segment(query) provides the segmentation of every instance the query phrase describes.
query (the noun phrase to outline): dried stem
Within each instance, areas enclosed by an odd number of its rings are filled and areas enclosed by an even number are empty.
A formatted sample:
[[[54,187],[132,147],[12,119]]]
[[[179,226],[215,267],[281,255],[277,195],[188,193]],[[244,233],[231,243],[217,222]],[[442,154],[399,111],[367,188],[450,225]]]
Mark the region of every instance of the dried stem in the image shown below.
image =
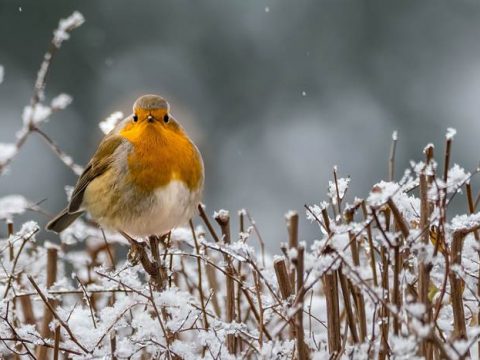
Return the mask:
[[[198,282],[198,287],[201,306],[202,308],[204,323],[205,327],[208,331],[209,325],[206,313],[205,303],[205,299],[203,290],[202,267],[200,258],[197,258],[197,266],[198,276],[197,275]],[[189,223],[192,234],[193,240],[194,238],[195,250],[198,256],[199,254],[200,256],[200,250],[198,242],[192,220],[190,220]]]
[[[47,289],[55,283],[57,275],[57,265],[58,251],[55,247],[51,247],[47,249],[47,266],[46,287]],[[43,320],[40,329],[40,335],[44,338],[49,338],[52,334],[50,330],[49,325],[53,318],[53,313],[49,309],[55,307],[55,301],[49,299],[48,302],[49,306],[45,307],[44,311]],[[39,347],[37,350],[36,356],[41,359],[46,358],[48,349],[45,347]]]
[[[309,358],[306,345],[304,339],[304,328],[303,324],[304,308],[304,294],[303,290],[304,282],[304,252],[305,250],[303,246],[297,246],[297,257],[292,260],[295,266],[296,274],[296,294],[297,298],[295,302],[300,308],[296,315],[296,341],[298,356],[298,360],[305,360]]]
[[[227,274],[231,276],[226,276],[226,320],[229,324],[235,320],[235,290],[234,283],[232,279],[235,270],[234,270],[231,257],[227,255],[224,255],[227,264],[226,269]],[[222,211],[215,215],[215,219],[221,228],[223,240],[224,244],[230,244],[230,231],[229,220],[230,220],[228,212]],[[229,353],[234,354],[236,353],[236,346],[235,335],[231,334],[227,334],[227,346]]]

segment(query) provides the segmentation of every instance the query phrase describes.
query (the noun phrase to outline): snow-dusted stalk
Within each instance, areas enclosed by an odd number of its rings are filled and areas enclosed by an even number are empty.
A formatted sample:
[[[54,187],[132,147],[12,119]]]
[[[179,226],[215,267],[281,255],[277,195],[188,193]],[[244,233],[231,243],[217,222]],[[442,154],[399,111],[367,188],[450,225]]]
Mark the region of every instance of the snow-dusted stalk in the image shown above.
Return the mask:
[[[374,286],[376,287],[378,286],[377,273],[377,268],[375,256],[375,248],[373,244],[372,231],[371,224],[369,221],[366,227],[366,229],[369,252],[370,267],[371,267]],[[364,219],[366,222],[368,219],[368,214],[366,205],[364,200],[362,200],[361,206]]]
[[[206,264],[205,269],[206,274],[209,287],[211,289],[212,293],[211,300],[212,306],[215,312],[216,316],[220,317],[221,313],[221,311],[218,299],[218,292],[219,288],[218,284],[217,279],[215,268],[208,264]],[[207,251],[206,253],[205,253],[207,256]]]
[[[298,358],[300,360],[305,360],[309,359],[309,356],[306,344],[304,338],[304,323],[303,319],[304,315],[304,293],[303,289],[304,285],[304,257],[305,249],[303,245],[301,246],[297,246],[297,255],[292,261],[295,267],[296,277],[296,298],[295,302],[300,309],[296,312],[296,342]],[[297,218],[298,221],[298,215]]]
[[[202,262],[199,256],[197,259],[197,278],[198,282],[197,283],[200,301],[201,306],[203,315],[203,320],[205,328],[208,330],[209,326],[206,310],[205,301],[205,297],[203,289]],[[200,249],[192,220],[190,219],[189,224],[192,234],[194,240],[195,250],[198,256],[200,253]]]
[[[396,150],[398,139],[398,132],[394,131],[392,135],[392,141],[390,150],[389,161],[389,167],[388,165],[389,171],[389,181],[394,181],[395,173],[395,158]]]
[[[109,335],[110,349],[110,356],[112,360],[117,360],[117,358],[115,355],[116,350],[117,346],[117,341],[116,330],[112,330]],[[109,306],[113,307],[115,304],[116,298],[115,293],[112,293],[110,297],[109,295],[108,302]],[[58,325],[56,329],[59,329]]]
[[[246,209],[245,213],[252,227],[258,241],[260,247],[262,263],[262,266],[265,267],[265,244],[258,228],[256,224],[256,222],[251,215]]]
[[[58,360],[59,356],[60,335],[60,327],[58,324],[55,328],[54,340],[53,359],[54,360]]]
[[[258,340],[259,344],[259,348],[261,349],[263,344],[263,338],[264,332],[263,334],[264,324],[264,312],[261,295],[261,287],[258,275],[256,272],[251,273],[253,276],[257,301],[258,305],[259,322],[258,323],[259,338]]]
[[[419,177],[420,212],[420,221],[419,228],[422,233],[421,240],[424,246],[428,246],[429,238],[430,221],[429,220],[431,214],[429,201],[428,200],[428,180],[423,170]],[[431,323],[432,317],[431,304],[428,295],[428,290],[430,286],[430,277],[431,265],[427,263],[422,258],[418,265],[418,271],[419,275],[418,280],[418,289],[419,301],[424,304],[426,311],[425,316],[423,320],[427,323]],[[421,350],[422,355],[426,357],[427,360],[432,359],[432,352],[433,348],[426,341],[422,341]]]
[[[365,341],[367,334],[367,325],[365,309],[365,300],[363,295],[358,287],[353,285],[346,287],[346,291],[351,292],[355,302],[355,308],[359,324],[359,338],[357,337],[361,342]],[[353,264],[358,267],[360,267],[360,256],[357,242],[357,238],[355,234],[351,231],[349,231],[350,249],[351,251]],[[353,221],[354,213],[360,205],[360,202],[358,206],[350,208],[344,212],[344,220],[347,224]],[[339,269],[339,278],[341,282],[341,269]],[[352,322],[352,327],[355,326]]]
[[[75,275],[75,279],[76,279],[79,285],[83,292],[84,296],[84,298],[88,306],[90,311],[90,315],[92,322],[94,328],[97,328],[97,326],[95,318],[95,310],[93,305],[92,304],[91,297],[88,293],[85,287],[77,275]]]
[[[341,328],[338,293],[337,276],[336,271],[330,273],[326,273],[323,277],[323,283],[326,303],[327,315],[327,323],[328,345],[329,353],[332,355],[339,352],[341,348],[341,341],[340,332]]]
[[[233,262],[230,256],[225,254],[224,259],[227,264],[226,269],[227,276],[226,277],[226,299],[225,303],[226,307],[226,320],[229,324],[235,320],[235,289],[233,279],[234,273]],[[220,225],[221,229],[223,242],[226,244],[230,244],[231,240],[230,233],[230,218],[228,212],[224,211],[220,211],[215,217],[216,222]],[[229,353],[234,354],[236,353],[236,340],[234,334],[227,334],[227,346]]]
[[[56,282],[57,272],[58,250],[54,247],[49,247],[47,250],[47,256],[46,279],[46,288],[49,288]],[[53,320],[53,313],[48,309],[55,306],[56,302],[51,299],[46,300],[51,305],[45,307],[42,322],[40,328],[40,333],[43,338],[52,338],[52,334],[49,327],[50,322]],[[41,359],[45,359],[47,356],[47,347],[39,347],[36,352],[36,356]]]
[[[33,310],[32,303],[30,297],[26,296],[18,298],[20,302],[25,323],[27,324],[34,325],[36,324],[36,319]]]
[[[157,291],[165,288],[168,276],[165,268],[164,261],[160,260],[159,245],[161,243],[165,243],[165,241],[168,237],[168,233],[160,238],[156,236],[149,236],[150,247],[152,255],[153,260],[152,262],[154,266],[155,271],[151,275],[154,282],[155,288]]]
[[[335,186],[335,190],[336,202],[337,206],[338,214],[341,214],[342,213],[341,208],[341,204],[343,197],[340,193],[339,187],[337,174],[337,170],[336,165],[333,170],[334,182]],[[335,210],[335,207],[332,208]]]
[[[215,268],[208,264],[206,264],[206,272],[208,284],[212,292],[211,300],[216,316],[221,316],[221,311],[218,299],[218,290],[219,288]],[[200,217],[209,231],[210,234],[216,243],[219,243],[219,239],[217,234],[210,221],[205,211],[205,207],[202,203],[197,206],[199,213]],[[207,257],[208,252],[205,247],[205,254]]]
[[[201,218],[205,224],[215,242],[218,243],[220,242],[219,238],[211,223],[205,211],[205,207],[203,204],[199,204],[198,206],[199,214]]]
[[[297,252],[298,244],[298,219],[299,221],[298,214],[292,211],[286,214],[286,222],[288,234],[288,245],[290,250],[293,249]],[[295,282],[296,276],[295,272],[296,270],[293,261],[290,268],[290,279],[292,288],[295,288]]]
[[[400,280],[401,264],[400,251],[400,247],[401,243],[398,237],[393,245],[394,257],[393,286],[392,297],[393,303],[397,308],[401,308]],[[404,238],[404,239],[408,239],[409,233],[409,229],[408,225],[397,207],[391,197],[386,201],[389,207],[394,218],[396,227],[400,230]],[[400,332],[400,323],[397,318],[393,318],[393,322],[394,334],[398,336]]]
[[[283,300],[287,300],[292,294],[292,290],[291,283],[287,269],[285,259],[276,259],[274,262],[274,267],[277,281],[281,296],[282,296]]]
[[[471,213],[472,215],[475,211],[475,204],[473,198],[472,188],[470,183],[469,181],[466,185],[466,189],[467,203],[470,215]],[[480,236],[478,231],[474,231],[473,233],[476,241],[478,242],[480,240]],[[480,299],[480,281],[478,281],[477,284],[477,294]],[[480,309],[479,309],[476,315],[478,320],[480,321]],[[477,350],[480,355],[480,340],[477,345],[478,349]],[[480,278],[480,263],[479,261],[479,267],[478,272],[479,280]],[[479,259],[480,261],[480,251],[479,249],[478,254]]]
[[[355,319],[352,308],[349,285],[346,278],[343,274],[341,267],[338,272],[339,281],[341,286],[343,299],[347,318],[346,318],[349,329],[354,343],[358,343],[359,341],[356,322]]]
[[[454,317],[454,338],[459,339],[466,338],[466,325],[463,301],[463,281],[455,271],[451,271],[449,276],[451,291],[452,310]],[[452,266],[456,265],[460,268],[461,262],[464,238],[470,233],[480,229],[480,225],[478,223],[470,227],[467,227],[457,230],[453,233],[452,240],[450,259]]]
[[[241,284],[237,282],[236,287],[236,322],[241,323],[243,322],[242,313],[242,302],[243,300],[242,295]],[[245,233],[245,221],[246,209],[241,209],[243,210],[238,211],[239,221],[239,239],[241,240]],[[246,278],[246,274],[242,274],[242,262],[238,261],[236,272],[238,277],[244,282]],[[263,313],[263,309],[259,309],[262,313],[262,314],[259,314],[261,323],[259,329],[260,336],[263,341],[263,326],[264,328]],[[258,276],[254,273],[255,279],[254,277],[257,294],[261,294],[262,293],[257,291],[257,284]],[[243,351],[243,344],[240,340],[238,346],[238,351],[241,352]],[[258,280],[258,286],[261,290],[261,285]]]
[[[13,221],[9,220],[7,222],[7,234],[10,238],[14,233],[14,226]],[[13,261],[14,257],[14,250],[13,245],[10,241],[9,243],[9,260],[12,261]],[[1,171],[0,169],[0,173],[1,175]]]
[[[389,290],[389,250],[384,246],[382,246],[380,251],[381,263],[381,285],[383,294],[381,299],[385,300],[380,309],[380,327],[381,343],[379,356],[379,360],[384,360],[386,357],[388,352],[389,344],[388,340],[389,336],[390,312],[386,304],[390,301]],[[387,228],[383,229],[382,225],[377,215],[376,210],[372,208],[371,211],[372,215],[381,234],[387,244],[390,244],[388,237],[385,232],[389,230],[390,217],[388,209],[381,211],[384,216]]]

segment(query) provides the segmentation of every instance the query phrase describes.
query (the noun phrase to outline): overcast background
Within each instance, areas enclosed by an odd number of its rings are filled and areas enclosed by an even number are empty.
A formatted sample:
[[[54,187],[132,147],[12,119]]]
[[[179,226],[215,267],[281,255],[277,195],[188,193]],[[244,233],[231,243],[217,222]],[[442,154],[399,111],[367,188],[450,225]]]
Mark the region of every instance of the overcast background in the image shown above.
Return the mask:
[[[392,132],[398,128],[397,175],[413,159],[420,159],[423,146],[432,141],[437,145],[437,154],[442,154],[445,129],[451,125],[458,130],[452,158],[471,170],[479,161],[480,100],[480,1],[405,1],[235,0],[170,1],[84,0],[28,1],[0,0],[0,62],[5,68],[5,80],[0,86],[0,142],[12,142],[20,125],[23,106],[28,103],[37,70],[58,20],[78,9],[87,20],[63,46],[54,60],[46,91],[48,100],[63,91],[73,96],[74,102],[67,110],[54,115],[44,130],[82,165],[88,161],[102,136],[97,123],[117,109],[129,114],[134,98],[143,93],[159,93],[170,101],[173,113],[196,141],[204,157],[206,166],[206,203],[211,214],[214,209],[225,208],[235,212],[242,207],[250,210],[271,250],[278,251],[278,244],[286,239],[283,214],[290,209],[297,209],[304,218],[303,204],[323,201],[332,167],[338,164],[340,174],[352,176],[350,194],[365,198],[373,184],[387,175],[387,161]],[[19,192],[35,202],[46,198],[43,206],[52,213],[65,205],[64,184],[75,184],[76,176],[57,159],[39,139],[32,136],[11,167],[9,174],[0,178],[0,196]],[[319,236],[317,227],[302,221],[300,238],[310,240]]]

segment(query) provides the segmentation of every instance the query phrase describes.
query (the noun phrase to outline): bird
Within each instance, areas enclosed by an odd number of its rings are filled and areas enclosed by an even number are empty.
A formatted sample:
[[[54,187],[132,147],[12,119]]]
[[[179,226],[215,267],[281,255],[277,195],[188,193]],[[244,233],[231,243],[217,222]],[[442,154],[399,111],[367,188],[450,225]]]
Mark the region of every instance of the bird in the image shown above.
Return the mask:
[[[148,94],[138,98],[133,105],[133,113],[128,116],[104,137],[93,156],[80,176],[73,191],[68,205],[45,226],[47,230],[59,233],[63,231],[85,212],[104,229],[116,231],[134,237],[163,236],[175,228],[191,220],[201,200],[204,184],[204,166],[202,157],[197,147],[176,119],[171,115],[169,103],[161,96]]]

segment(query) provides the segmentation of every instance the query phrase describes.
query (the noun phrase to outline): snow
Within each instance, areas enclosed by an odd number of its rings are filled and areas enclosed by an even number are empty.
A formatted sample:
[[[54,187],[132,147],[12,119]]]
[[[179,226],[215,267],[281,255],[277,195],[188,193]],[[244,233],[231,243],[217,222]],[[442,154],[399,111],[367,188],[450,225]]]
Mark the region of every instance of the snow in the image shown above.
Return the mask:
[[[472,175],[468,172],[467,172],[461,167],[457,164],[453,164],[455,165],[450,169],[449,169],[447,181],[447,188],[448,192],[455,192],[461,188],[468,181],[471,176]]]
[[[40,229],[39,225],[34,221],[28,221],[24,223],[23,223],[20,230],[18,231],[16,235],[20,237],[28,237],[32,234],[36,232]]]
[[[29,105],[24,108],[22,116],[23,121],[25,125],[29,125],[31,123],[37,125],[41,123],[46,121],[51,114],[52,110],[49,106],[46,106],[40,103],[36,103],[33,107]]]
[[[337,185],[336,185],[335,181],[329,181],[328,190],[328,195],[331,199],[332,200],[332,204],[337,204],[337,186],[338,184],[338,194],[341,201],[343,199],[348,188],[349,182],[350,182],[350,178],[338,178],[337,181]]]
[[[430,149],[434,149],[435,148],[434,144],[430,143],[426,145],[423,150],[424,153]]]
[[[298,255],[298,250],[295,248],[289,248],[287,251],[288,256],[291,261],[295,261],[297,259]]]
[[[454,136],[455,136],[457,132],[456,129],[452,128],[447,128],[446,137],[447,140],[452,140]]]
[[[397,141],[398,139],[398,132],[396,129],[392,134],[392,139],[393,141]]]
[[[424,315],[426,311],[426,308],[424,304],[422,303],[410,303],[412,304],[407,304],[406,307],[407,311],[414,317],[421,319]]]
[[[51,101],[51,105],[50,105],[52,109],[64,109],[71,104],[72,100],[73,100],[71,96],[67,94],[62,93],[57,96]]]
[[[0,164],[4,163],[11,158],[17,153],[17,148],[15,144],[5,143],[0,143]]]
[[[123,118],[124,116],[122,112],[118,111],[117,111],[109,115],[104,121],[100,121],[99,126],[103,133],[106,134],[110,133],[115,127]]]
[[[217,218],[223,221],[226,221],[229,217],[229,211],[224,209],[220,209],[220,210],[214,212],[213,216],[216,220]]]
[[[25,211],[30,205],[26,198],[20,195],[10,195],[0,198],[0,219],[4,219],[11,220],[14,215],[21,214],[25,212]]]
[[[85,20],[83,16],[80,12],[76,11],[67,18],[60,20],[58,27],[54,32],[53,44],[58,48],[60,47],[62,43],[70,38],[69,30],[70,31],[82,25]]]
[[[287,220],[293,217],[298,215],[298,213],[297,212],[293,210],[289,210],[284,216]]]
[[[465,215],[458,215],[454,217],[451,221],[449,228],[452,232],[456,231],[469,229],[474,227],[480,225],[480,212],[477,213],[469,215],[463,214]]]
[[[306,209],[306,215],[307,219],[313,222],[313,221],[317,221],[317,219],[322,219],[322,211],[327,208],[329,204],[327,202],[323,201],[318,205],[314,204],[309,206],[310,211]]]
[[[376,184],[375,184],[367,199],[367,201],[371,206],[376,207],[380,206],[386,203],[388,199],[395,195],[400,189],[400,187],[397,183],[391,182],[382,181]]]

